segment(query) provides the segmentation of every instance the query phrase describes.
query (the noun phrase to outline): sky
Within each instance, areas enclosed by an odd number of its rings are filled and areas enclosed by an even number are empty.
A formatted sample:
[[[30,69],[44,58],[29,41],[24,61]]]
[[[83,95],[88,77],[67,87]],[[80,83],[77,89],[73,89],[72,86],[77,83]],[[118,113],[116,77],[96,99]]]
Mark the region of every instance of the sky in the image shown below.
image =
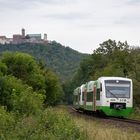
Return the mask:
[[[48,36],[48,40],[55,40],[63,45],[71,47],[71,48],[83,53],[92,53],[95,49],[99,47],[99,44],[109,39],[119,41],[123,41],[121,42],[127,41],[129,45],[136,46],[140,46],[140,0],[0,0],[0,35],[5,35],[8,37],[12,37],[13,34],[21,34],[21,28],[25,28],[26,34],[35,33],[42,33],[42,37],[45,32]]]

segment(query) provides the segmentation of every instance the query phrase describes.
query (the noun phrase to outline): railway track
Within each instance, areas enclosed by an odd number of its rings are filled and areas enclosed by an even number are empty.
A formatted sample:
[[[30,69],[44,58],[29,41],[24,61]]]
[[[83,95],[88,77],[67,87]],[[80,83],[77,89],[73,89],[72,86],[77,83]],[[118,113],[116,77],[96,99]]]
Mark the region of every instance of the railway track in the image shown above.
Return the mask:
[[[87,116],[89,118],[90,116],[91,120],[93,118],[100,119],[102,121],[111,122],[109,121],[113,122],[111,121],[118,123],[116,122],[126,124],[133,126],[132,125],[136,126],[140,128],[140,121],[139,120],[135,120],[124,118],[109,117],[103,117],[96,115],[92,114],[88,113],[90,114],[84,114],[81,110],[80,112],[75,109],[76,108],[71,107],[70,106],[71,110],[80,115],[81,112],[82,116],[86,116],[85,117]]]
[[[135,120],[124,118],[119,118],[109,117],[109,119],[117,121],[126,122],[127,123],[140,125],[140,121],[139,120]]]

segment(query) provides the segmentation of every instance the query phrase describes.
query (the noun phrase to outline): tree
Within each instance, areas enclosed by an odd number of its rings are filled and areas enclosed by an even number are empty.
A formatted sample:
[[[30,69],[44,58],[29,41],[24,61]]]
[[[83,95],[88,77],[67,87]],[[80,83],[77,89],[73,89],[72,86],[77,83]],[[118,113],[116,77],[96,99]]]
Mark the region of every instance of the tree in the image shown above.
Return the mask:
[[[7,52],[5,53],[4,53],[2,58],[2,62],[6,64],[8,68],[8,74],[11,74],[16,77],[22,80],[26,80],[28,76],[35,72],[37,68],[37,65],[33,57],[27,54],[23,53],[15,52],[17,53]]]
[[[13,111],[17,112],[17,111],[21,114],[31,114],[37,112],[37,110],[40,110],[43,104],[44,96],[42,94],[34,92],[33,91],[32,87],[29,86],[25,84],[24,85],[22,81],[18,79],[13,76],[3,76],[5,77],[0,78],[0,105],[5,106],[6,106],[9,111]]]
[[[2,56],[2,61],[5,65],[6,64],[8,74],[13,76],[20,80],[25,84],[26,84],[33,89],[33,93],[37,93],[36,92],[40,94],[45,95],[45,104],[48,105],[55,105],[63,99],[63,92],[62,87],[57,77],[54,73],[49,70],[45,70],[47,69],[41,65],[44,65],[41,63],[37,64],[37,63],[33,57],[28,54],[16,52],[17,53],[7,52]],[[7,96],[10,97],[9,94],[11,94],[11,89],[7,92],[7,91],[5,92],[9,95]],[[7,100],[8,102],[7,98],[5,98],[5,102]],[[6,89],[6,87],[3,88]],[[22,93],[24,92],[19,92]]]
[[[0,61],[0,76],[8,74],[7,73],[7,68],[6,64]]]
[[[30,55],[29,54],[16,52],[17,53],[8,52],[4,53],[4,54],[2,58],[2,62],[5,63],[8,69],[8,74],[12,75],[18,78],[19,79],[23,80],[24,82],[25,83],[33,87],[34,90],[39,90],[43,88],[44,88],[45,85],[44,84],[45,80],[43,76],[43,75],[40,74],[40,68],[34,58]]]
[[[62,88],[62,87],[58,79],[54,73],[49,70],[47,70],[45,74],[45,81],[46,89],[45,87],[46,93],[46,97],[45,104],[48,105],[55,105],[60,102],[63,98],[63,93],[64,95]]]

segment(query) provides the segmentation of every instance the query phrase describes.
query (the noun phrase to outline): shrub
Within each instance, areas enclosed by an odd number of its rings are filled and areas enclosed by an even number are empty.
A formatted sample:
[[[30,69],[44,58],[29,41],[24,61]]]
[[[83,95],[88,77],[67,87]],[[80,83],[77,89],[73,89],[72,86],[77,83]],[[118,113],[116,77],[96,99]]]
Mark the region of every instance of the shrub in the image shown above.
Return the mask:
[[[75,125],[73,120],[68,115],[68,114],[60,112],[59,113],[55,111],[55,113],[53,109],[47,109],[44,111],[40,112],[40,115],[37,116],[33,115],[28,116],[24,116],[20,118],[15,118],[11,113],[7,113],[3,108],[0,108],[0,115],[2,115],[2,117],[0,119],[0,139],[3,140],[10,139],[19,140],[26,140],[24,139],[31,140],[76,140],[84,140],[86,139],[84,135],[80,132],[79,128]]]
[[[1,92],[0,100],[0,104],[4,106],[6,106],[9,111],[12,111],[20,113],[21,115],[26,114],[24,115],[34,114],[38,112],[39,112],[42,107],[45,96],[36,92],[33,92],[33,89],[27,85],[22,83],[22,81],[12,76],[5,76],[1,78],[0,79],[0,94]]]
[[[43,107],[44,96],[41,94],[39,94],[35,92],[34,93],[31,87],[27,87],[25,90],[19,93],[18,91],[14,90],[13,91],[11,97],[12,95],[11,100],[11,102],[13,107],[13,111],[16,112],[17,112],[21,115],[39,114],[41,110]]]
[[[12,130],[14,129],[15,123],[15,118],[13,114],[12,113],[8,113],[4,108],[5,107],[0,106],[0,138],[1,140],[5,140],[5,138],[10,139],[10,138],[12,135]]]
[[[60,101],[62,101],[64,95],[62,87],[58,78],[54,73],[49,70],[47,70],[45,74],[45,81],[46,89],[45,87],[46,92],[45,96],[46,94],[46,97],[45,104],[51,106],[57,105]]]
[[[71,117],[66,113],[61,112],[57,112],[52,109],[49,109],[45,110],[42,116],[41,123],[44,124],[45,124],[45,128],[47,132],[48,136],[47,138],[51,140],[53,138],[57,139],[58,140],[79,140],[77,139],[81,140],[86,138],[85,137],[84,134],[81,133],[79,129],[75,124]]]

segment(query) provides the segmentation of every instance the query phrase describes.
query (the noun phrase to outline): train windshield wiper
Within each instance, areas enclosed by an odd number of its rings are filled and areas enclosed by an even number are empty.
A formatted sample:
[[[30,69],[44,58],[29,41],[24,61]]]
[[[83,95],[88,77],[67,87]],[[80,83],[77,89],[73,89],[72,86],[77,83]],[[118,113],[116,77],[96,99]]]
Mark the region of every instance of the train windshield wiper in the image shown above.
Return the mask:
[[[106,90],[112,95],[116,98],[118,99],[118,97],[108,89],[105,87]]]

